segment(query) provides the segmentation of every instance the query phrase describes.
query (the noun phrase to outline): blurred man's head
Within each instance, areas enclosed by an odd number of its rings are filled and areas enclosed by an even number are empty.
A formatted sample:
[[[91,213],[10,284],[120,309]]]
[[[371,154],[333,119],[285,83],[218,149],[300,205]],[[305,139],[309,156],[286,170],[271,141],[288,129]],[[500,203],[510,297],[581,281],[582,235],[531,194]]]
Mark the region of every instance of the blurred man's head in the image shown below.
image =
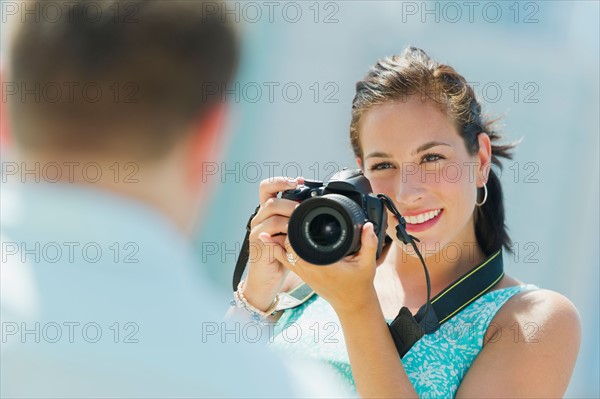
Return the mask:
[[[200,184],[201,162],[211,160],[217,143],[224,109],[220,93],[233,78],[238,52],[235,34],[220,12],[223,8],[217,2],[187,1],[88,1],[56,3],[54,10],[45,9],[47,2],[21,2],[22,9],[16,16],[16,31],[11,45],[5,91],[8,102],[13,142],[24,159],[48,161],[94,161],[104,165],[133,162],[139,168],[138,183],[126,187],[106,181],[104,185],[151,202],[162,208],[188,207]],[[181,212],[176,218],[180,225],[187,217]]]

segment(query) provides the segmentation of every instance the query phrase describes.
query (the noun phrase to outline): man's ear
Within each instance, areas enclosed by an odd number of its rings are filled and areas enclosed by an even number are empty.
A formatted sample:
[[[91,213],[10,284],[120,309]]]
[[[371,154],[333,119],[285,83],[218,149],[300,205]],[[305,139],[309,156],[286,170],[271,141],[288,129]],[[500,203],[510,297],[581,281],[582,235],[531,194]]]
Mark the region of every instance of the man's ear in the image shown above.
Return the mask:
[[[0,148],[8,147],[8,145],[10,142],[10,133],[8,130],[9,125],[8,116],[8,110],[5,101],[1,101],[0,104]],[[4,83],[5,72],[0,69],[0,83],[4,89]]]
[[[227,105],[224,103],[219,103],[212,107],[194,123],[190,132],[188,155],[189,163],[187,166],[190,174],[190,185],[197,186],[200,182],[205,183],[207,176],[203,176],[206,171],[219,171],[222,149],[225,138],[224,126],[227,112]]]
[[[364,170],[361,158],[360,157],[356,157],[356,161],[358,166],[363,172],[364,174]]]
[[[482,132],[478,136],[479,150],[477,154],[479,165],[477,177],[477,186],[482,187],[488,181],[491,165],[491,141],[488,135]]]

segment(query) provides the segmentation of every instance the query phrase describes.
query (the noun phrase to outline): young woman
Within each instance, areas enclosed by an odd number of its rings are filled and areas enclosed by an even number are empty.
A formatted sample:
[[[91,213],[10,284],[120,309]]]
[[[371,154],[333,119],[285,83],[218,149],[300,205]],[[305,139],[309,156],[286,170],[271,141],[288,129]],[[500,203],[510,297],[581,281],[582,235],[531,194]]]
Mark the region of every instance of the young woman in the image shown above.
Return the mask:
[[[370,222],[362,228],[360,252],[330,266],[316,266],[299,259],[287,241],[287,222],[298,203],[277,198],[277,193],[303,183],[302,179],[279,178],[263,181],[260,186],[260,209],[251,224],[249,272],[241,288],[244,299],[258,310],[270,310],[278,293],[290,289],[303,279],[317,294],[300,306],[283,312],[279,319],[273,346],[317,358],[332,365],[362,397],[562,397],[569,382],[580,344],[580,324],[577,311],[566,297],[504,275],[489,291],[449,319],[435,333],[424,335],[401,359],[387,325],[405,305],[414,315],[427,297],[422,265],[413,249],[396,238],[395,227],[398,222],[389,212],[387,234],[394,240],[376,261],[377,238]],[[513,145],[498,145],[500,137],[484,117],[472,89],[452,67],[435,62],[424,51],[409,47],[399,56],[382,59],[357,86],[352,108],[351,141],[359,166],[370,181],[374,192],[388,194],[406,220],[406,231],[420,240],[416,245],[425,258],[431,281],[431,293],[433,297],[472,269],[500,255],[503,248],[508,251],[511,244],[504,221],[504,206],[500,182],[490,165],[501,166],[500,158],[510,158]],[[275,256],[257,256],[260,250]]]

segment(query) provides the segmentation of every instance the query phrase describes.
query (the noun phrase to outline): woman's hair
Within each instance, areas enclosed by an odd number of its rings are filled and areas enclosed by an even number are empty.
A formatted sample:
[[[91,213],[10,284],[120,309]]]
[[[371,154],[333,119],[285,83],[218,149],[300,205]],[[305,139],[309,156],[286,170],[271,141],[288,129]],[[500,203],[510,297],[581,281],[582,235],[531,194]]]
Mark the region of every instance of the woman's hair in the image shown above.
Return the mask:
[[[423,100],[434,100],[442,111],[452,118],[461,136],[470,155],[476,154],[479,149],[477,135],[483,131],[490,137],[492,150],[492,163],[502,170],[501,158],[512,159],[512,151],[516,143],[502,145],[498,143],[502,138],[493,127],[496,120],[488,120],[482,116],[481,107],[476,98],[474,92],[465,79],[451,67],[437,62],[431,58],[421,49],[410,47],[404,50],[401,55],[384,58],[372,67],[366,77],[356,84],[356,93],[352,105],[352,118],[350,128],[351,143],[356,156],[363,160],[363,153],[360,145],[359,128],[362,115],[373,106],[391,101],[406,100],[408,96],[420,95]],[[505,215],[501,182],[491,167],[487,183],[488,197],[484,205],[476,207],[474,218],[476,238],[485,254],[489,255],[504,246],[507,251],[512,252],[510,248],[512,244],[505,225]]]

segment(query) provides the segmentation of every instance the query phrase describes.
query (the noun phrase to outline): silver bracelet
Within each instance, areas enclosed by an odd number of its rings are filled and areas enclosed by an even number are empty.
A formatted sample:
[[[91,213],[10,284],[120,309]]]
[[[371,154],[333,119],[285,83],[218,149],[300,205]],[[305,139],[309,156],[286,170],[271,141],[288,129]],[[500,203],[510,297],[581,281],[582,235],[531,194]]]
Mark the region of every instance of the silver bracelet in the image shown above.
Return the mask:
[[[268,317],[275,314],[277,306],[279,302],[279,295],[276,296],[273,302],[269,308],[264,312],[253,306],[247,301],[243,294],[245,280],[242,280],[239,284],[236,291],[233,294],[233,300],[231,300],[230,305],[238,308],[243,309],[251,313],[251,318],[257,322],[261,322],[265,321]]]

